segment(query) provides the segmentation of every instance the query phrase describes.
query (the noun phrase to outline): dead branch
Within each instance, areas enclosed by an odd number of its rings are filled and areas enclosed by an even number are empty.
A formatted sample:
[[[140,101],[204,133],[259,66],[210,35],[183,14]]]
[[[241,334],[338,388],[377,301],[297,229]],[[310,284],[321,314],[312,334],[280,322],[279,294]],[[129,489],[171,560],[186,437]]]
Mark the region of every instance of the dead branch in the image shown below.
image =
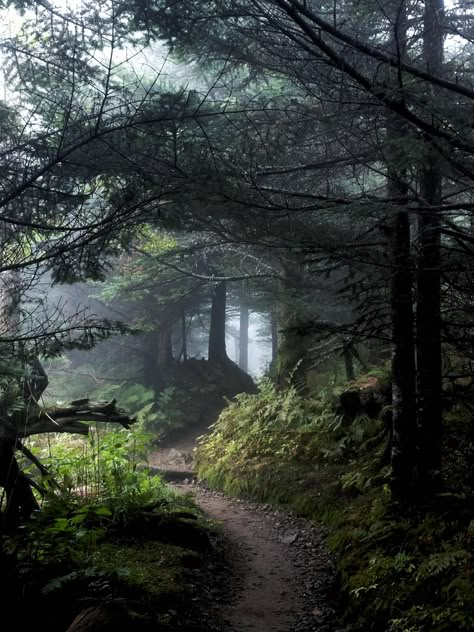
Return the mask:
[[[10,419],[0,419],[0,439],[13,441],[37,434],[52,433],[75,433],[87,435],[90,429],[86,422],[117,423],[128,429],[135,420],[117,407],[115,399],[110,401],[94,402],[87,399],[72,401],[66,406],[53,407],[41,409],[32,416],[15,423]]]

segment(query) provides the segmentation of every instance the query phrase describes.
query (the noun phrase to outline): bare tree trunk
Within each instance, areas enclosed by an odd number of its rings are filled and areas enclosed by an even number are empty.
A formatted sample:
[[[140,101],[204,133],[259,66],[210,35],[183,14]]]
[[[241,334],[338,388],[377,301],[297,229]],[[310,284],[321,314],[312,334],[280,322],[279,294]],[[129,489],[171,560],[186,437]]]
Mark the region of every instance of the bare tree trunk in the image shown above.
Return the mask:
[[[143,338],[142,346],[141,347],[142,351],[141,355],[143,363],[143,377],[144,385],[155,390],[159,389],[158,388],[156,370],[156,344],[154,331],[153,333],[146,334]]]
[[[212,299],[210,332],[209,335],[208,360],[212,362],[223,362],[228,361],[225,338],[226,304],[226,285],[225,281],[221,281],[216,285]]]
[[[239,360],[238,365],[243,371],[248,372],[248,348],[249,338],[248,334],[249,326],[249,311],[245,296],[242,293],[240,306],[239,341]]]
[[[66,632],[96,632],[100,630],[104,632],[115,630],[122,628],[129,629],[134,628],[126,611],[113,604],[102,604],[100,605],[90,606],[79,613],[68,628]]]
[[[186,317],[186,313],[185,309],[183,309],[181,317],[182,342],[181,351],[180,357],[184,363],[188,358],[187,351],[187,336]]]
[[[405,210],[396,210],[391,225],[391,250],[392,276],[390,291],[391,314],[392,318],[392,430],[391,453],[391,489],[394,500],[404,503],[414,501],[418,482],[417,468],[416,397],[416,379],[413,300],[413,279],[411,247],[410,216]],[[407,195],[406,172],[407,157],[401,139],[404,133],[404,123],[396,114],[390,113],[387,116],[387,172],[388,178],[387,191],[389,198]],[[403,62],[406,52],[407,26],[407,8],[403,0],[394,9],[393,21],[394,27],[391,49]],[[399,93],[399,100],[403,102],[403,80],[399,74],[390,73],[389,80]]]
[[[145,385],[153,389],[157,392],[166,384],[166,379],[168,371],[173,361],[173,356],[171,340],[171,325],[167,324],[162,324],[159,328],[146,335],[143,342],[144,346],[143,351],[143,372]]]
[[[171,325],[169,322],[160,324],[157,334],[156,369],[156,379],[157,391],[159,391],[166,387],[169,382],[169,371],[173,363],[173,354],[171,334]]]
[[[418,404],[418,422],[420,437],[420,461],[422,482],[425,494],[439,489],[441,473],[442,408],[441,403],[442,377],[441,346],[441,261],[440,218],[436,209],[421,213],[418,225],[418,243],[419,249],[417,283],[417,358],[418,380],[417,386]],[[441,23],[444,10],[444,0],[425,0],[424,61],[430,72],[441,76],[443,63],[443,32]],[[442,177],[439,158],[434,148],[427,144],[421,173],[420,194],[428,205],[436,206],[441,203],[442,185]],[[431,99],[436,99],[436,91],[432,88]]]
[[[277,366],[278,370],[278,382],[282,384],[289,380],[303,392],[307,389],[307,374],[311,367],[310,349],[312,341],[312,334],[310,325],[313,314],[305,298],[309,292],[305,282],[303,261],[285,259],[281,262],[284,273],[283,284],[283,291],[285,300],[281,307],[280,318],[281,324]]]
[[[345,345],[343,349],[343,354],[345,365],[346,375],[347,381],[353,381],[355,378],[354,366],[353,359],[353,355],[349,346]]]
[[[392,334],[393,345],[392,358],[392,417],[393,431],[391,461],[392,470],[391,481],[391,488],[394,499],[403,502],[411,501],[416,493],[417,481],[417,458],[415,374],[414,328],[411,259],[410,254],[410,226],[409,217],[406,212],[399,212],[394,219],[392,245],[392,263],[394,267],[392,275],[391,292]]]
[[[157,343],[157,361],[158,371],[160,372],[169,368],[173,361],[173,353],[171,335],[171,326],[168,324],[164,324],[159,327],[157,336],[158,340]]]
[[[272,365],[277,361],[278,351],[278,325],[277,314],[275,309],[273,309],[270,314],[271,336],[272,353],[271,360]]]

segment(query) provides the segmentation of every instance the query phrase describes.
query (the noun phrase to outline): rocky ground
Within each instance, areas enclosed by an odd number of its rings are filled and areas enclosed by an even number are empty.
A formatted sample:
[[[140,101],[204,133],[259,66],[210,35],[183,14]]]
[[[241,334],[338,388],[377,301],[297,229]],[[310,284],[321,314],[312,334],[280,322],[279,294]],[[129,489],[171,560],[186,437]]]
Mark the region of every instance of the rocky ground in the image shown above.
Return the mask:
[[[192,469],[192,456],[193,438],[187,437],[172,447],[168,447],[153,454],[149,465],[169,473],[169,478],[175,478],[175,486],[184,493],[191,493],[206,514],[222,526],[223,539],[220,544],[224,549],[221,563],[207,570],[208,576],[201,579],[210,586],[196,595],[197,606],[209,624],[209,630],[234,632],[344,632],[337,624],[334,601],[330,594],[334,573],[334,565],[324,545],[322,531],[302,518],[274,510],[268,506],[230,498],[208,489],[196,481]]]

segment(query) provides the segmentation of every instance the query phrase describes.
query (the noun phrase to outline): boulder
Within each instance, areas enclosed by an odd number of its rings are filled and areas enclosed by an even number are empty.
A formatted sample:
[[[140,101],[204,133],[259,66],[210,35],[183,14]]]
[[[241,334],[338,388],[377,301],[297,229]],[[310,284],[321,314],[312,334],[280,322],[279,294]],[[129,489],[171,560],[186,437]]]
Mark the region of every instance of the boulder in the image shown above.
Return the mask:
[[[197,425],[205,429],[215,421],[226,404],[226,399],[231,399],[240,393],[257,393],[257,388],[251,377],[230,360],[222,362],[210,362],[206,360],[189,359],[184,362],[175,365],[171,371],[166,385],[175,389],[173,399],[183,421],[181,427],[193,425]],[[182,432],[182,428],[175,433],[178,437]],[[173,432],[166,439],[174,439]],[[184,460],[187,458],[181,455]]]

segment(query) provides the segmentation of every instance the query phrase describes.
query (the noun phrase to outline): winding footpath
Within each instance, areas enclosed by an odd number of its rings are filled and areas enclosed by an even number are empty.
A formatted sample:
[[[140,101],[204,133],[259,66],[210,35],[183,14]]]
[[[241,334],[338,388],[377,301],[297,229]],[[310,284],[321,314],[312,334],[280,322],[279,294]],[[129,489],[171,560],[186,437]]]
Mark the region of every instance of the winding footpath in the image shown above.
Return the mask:
[[[323,544],[322,532],[305,520],[273,509],[268,506],[230,498],[207,489],[193,480],[189,456],[195,443],[194,437],[183,440],[173,448],[160,449],[151,456],[150,465],[168,473],[178,490],[192,493],[196,502],[209,517],[221,524],[224,536],[228,541],[232,559],[232,574],[221,579],[229,585],[221,593],[225,596],[216,599],[223,632],[346,632],[334,622],[335,618],[331,600],[328,596],[334,574],[333,563]]]

